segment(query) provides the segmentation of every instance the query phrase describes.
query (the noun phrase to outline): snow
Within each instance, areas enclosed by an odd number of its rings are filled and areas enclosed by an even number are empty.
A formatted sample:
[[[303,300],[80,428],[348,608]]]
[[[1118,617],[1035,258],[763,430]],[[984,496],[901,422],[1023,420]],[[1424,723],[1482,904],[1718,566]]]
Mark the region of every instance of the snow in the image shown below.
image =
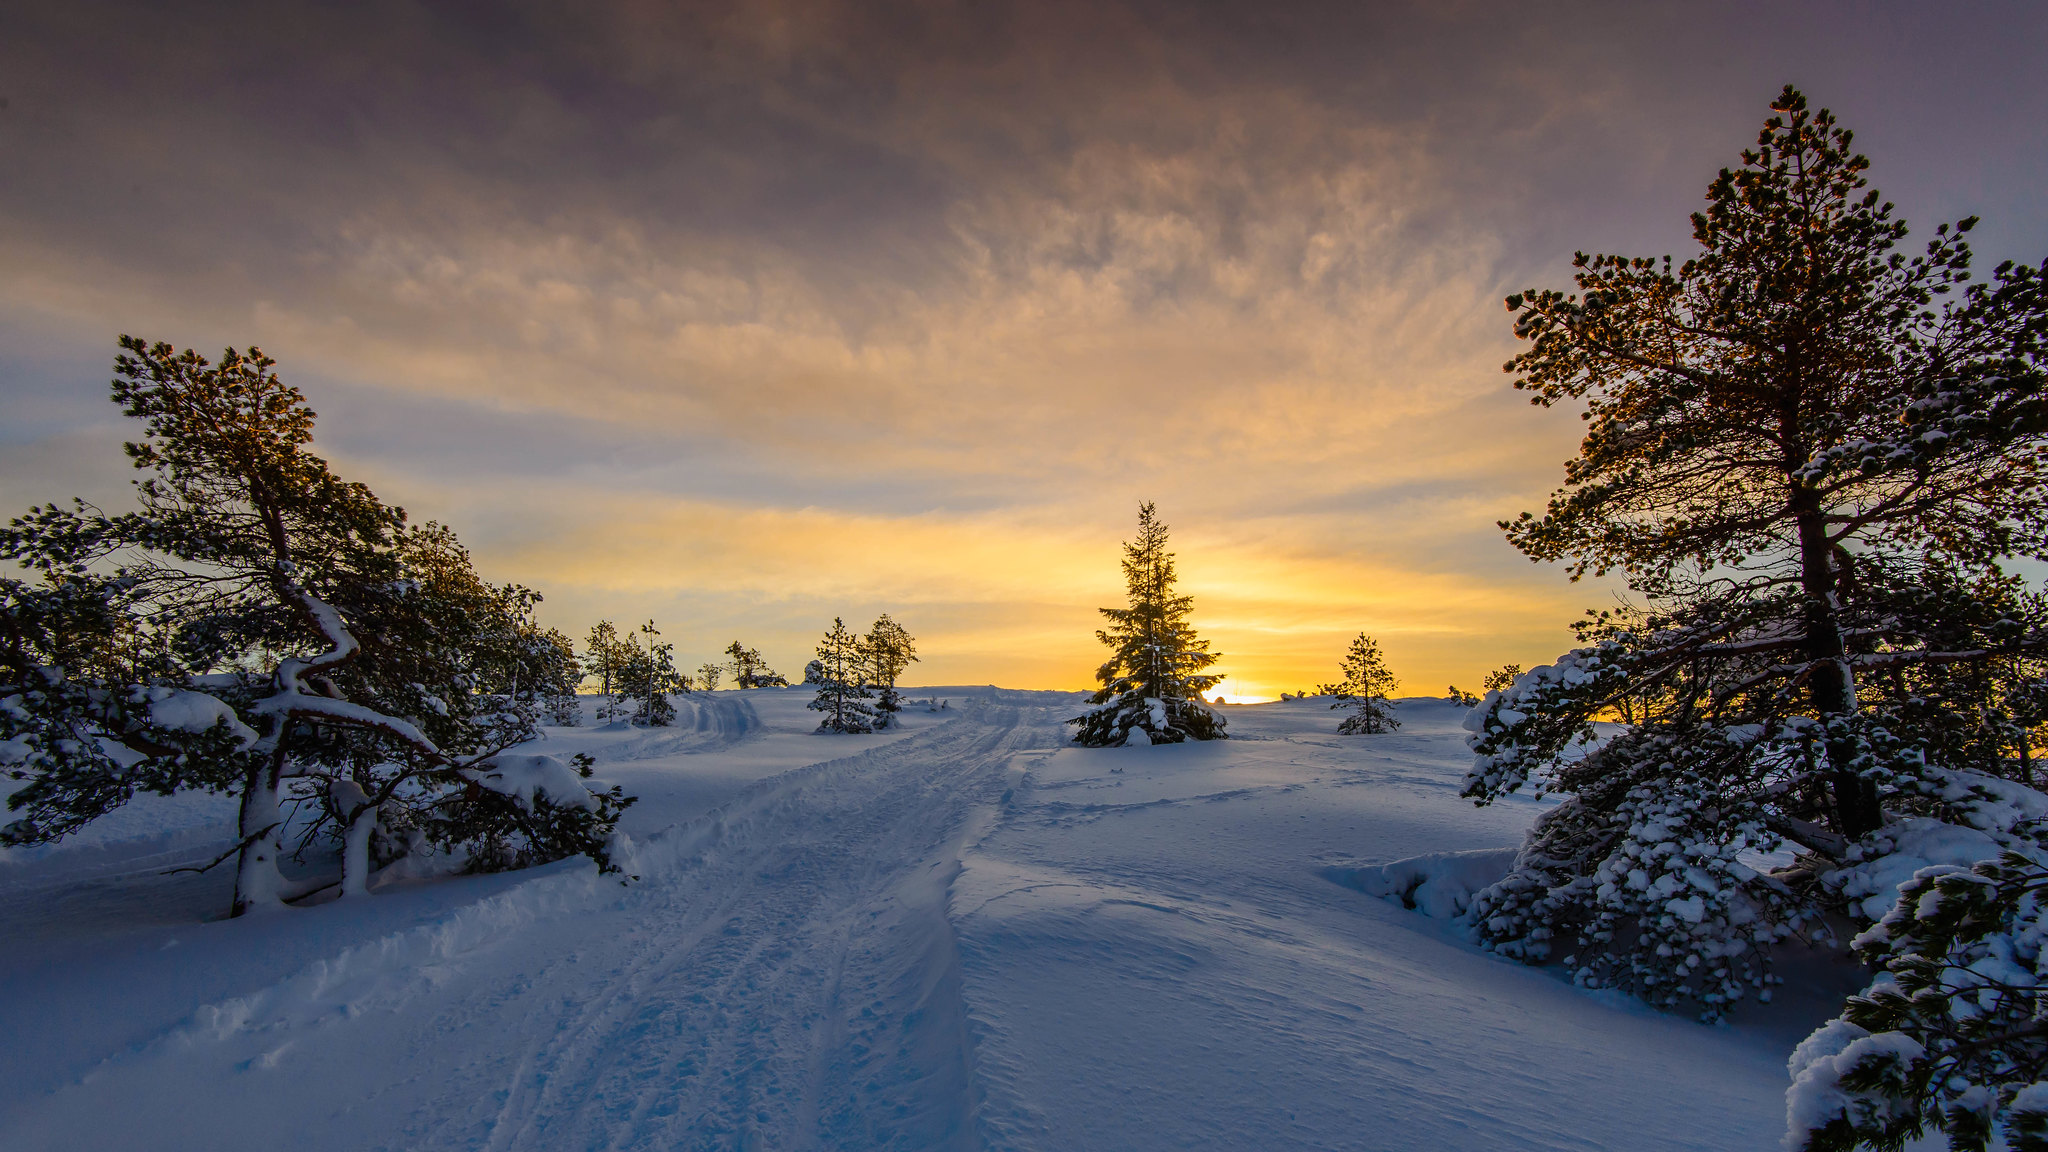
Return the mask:
[[[1803,1134],[1823,1126],[1836,1117],[1854,1112],[1859,1119],[1868,1116],[1887,1117],[1899,1114],[1891,1109],[1900,1107],[1877,1095],[1846,1092],[1840,1085],[1840,1076],[1868,1057],[1890,1057],[1902,1066],[1925,1054],[1922,1045],[1899,1032],[1872,1033],[1840,1019],[1830,1021],[1797,1047],[1787,1066],[1794,1082],[1786,1097],[1787,1132],[1782,1145],[1796,1152]]]
[[[1892,850],[1865,863],[1838,870],[1832,878],[1859,907],[1866,919],[1881,920],[1897,901],[1899,886],[1923,869],[1944,866],[1966,869],[1980,861],[1996,858],[2004,849],[2004,844],[1983,831],[1922,817],[1908,817],[1887,826],[1881,835],[1893,845]]]
[[[293,689],[279,692],[253,704],[249,710],[256,715],[284,715],[324,717],[334,722],[383,729],[396,735],[423,750],[432,751],[434,746],[417,727],[402,719],[389,716],[353,702],[309,695]]]
[[[559,758],[543,753],[504,752],[492,757],[474,774],[478,783],[496,792],[513,797],[524,807],[531,811],[536,798],[541,798],[558,807],[579,807],[593,811],[598,807],[591,793],[577,773]]]
[[[1474,894],[1498,881],[1511,869],[1520,849],[1510,848],[1430,853],[1374,867],[1330,870],[1331,878],[1371,896],[1394,899],[1403,906],[1437,919],[1451,919],[1465,912]]]
[[[240,721],[231,707],[214,696],[201,692],[159,687],[151,690],[149,696],[149,715],[151,723],[160,727],[183,732],[204,733],[223,721],[242,744],[251,744],[259,739],[259,734]]]
[[[1064,739],[1079,696],[982,688],[912,689],[953,698],[948,712],[905,711],[901,728],[874,735],[817,735],[801,688],[678,696],[676,728],[561,728],[499,760],[497,771],[549,794],[578,751],[597,761],[593,785],[634,791],[628,883],[575,859],[519,873],[394,881],[371,897],[222,922],[231,876],[161,872],[208,859],[234,841],[228,797],[138,798],[114,832],[0,860],[0,1144],[8,1148],[305,1149],[1306,1149],[1716,1149],[1771,1146],[1783,1131],[1786,1049],[1834,1011],[1835,1001],[1784,996],[1772,1021],[1704,1028],[1479,952],[1442,919],[1519,838],[1542,804],[1516,796],[1479,810],[1457,796],[1467,762],[1457,707],[1435,699],[1398,702],[1399,733],[1345,738],[1316,700],[1229,707],[1230,741],[1084,750]]]

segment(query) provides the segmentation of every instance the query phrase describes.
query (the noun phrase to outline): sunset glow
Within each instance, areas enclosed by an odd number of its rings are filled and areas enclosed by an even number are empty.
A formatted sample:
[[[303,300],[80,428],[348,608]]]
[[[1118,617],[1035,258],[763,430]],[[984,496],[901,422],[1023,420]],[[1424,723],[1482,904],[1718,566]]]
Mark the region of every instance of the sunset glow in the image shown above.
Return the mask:
[[[1202,631],[1245,700],[1313,686],[1360,630],[1378,637],[1406,693],[1439,694],[1506,662],[1541,663],[1569,643],[1568,621],[1614,596],[1521,560],[1493,525],[1541,503],[1579,435],[1573,413],[1528,408],[1498,370],[1516,346],[1500,303],[1505,292],[1564,279],[1573,250],[1685,251],[1684,213],[1798,60],[1810,92],[1884,133],[1879,181],[1920,220],[1981,211],[1999,228],[2035,228],[2038,216],[1983,201],[2037,186],[2038,149],[1986,159],[1958,137],[2038,121],[2039,104],[1951,76],[1937,93],[1875,80],[1863,61],[1916,38],[1879,38],[1816,57],[1801,46],[1862,33],[1814,24],[1706,65],[1638,66],[1634,43],[1735,41],[1737,27],[1641,6],[1592,7],[1527,30],[1390,5],[1183,24],[1143,8],[1026,4],[998,17],[940,6],[893,24],[857,4],[610,6],[566,24],[435,12],[373,46],[339,13],[248,11],[210,26],[137,5],[122,44],[99,45],[90,18],[46,10],[31,55],[2,47],[8,177],[0,187],[1,495],[13,508],[78,494],[119,506],[127,481],[104,379],[118,331],[210,348],[260,343],[313,399],[321,451],[388,499],[457,528],[487,575],[542,590],[544,621],[579,635],[597,618],[657,619],[691,665],[741,637],[793,672],[831,618],[894,613],[921,639],[913,682],[1083,688],[1099,660],[1095,608],[1118,602],[1117,547],[1141,499],[1159,503]],[[560,37],[576,47],[545,66],[513,45]],[[1445,21],[1460,20],[1456,53],[1429,49]],[[1995,236],[1988,248],[2032,250],[2029,237]],[[81,66],[120,81],[75,87]]]

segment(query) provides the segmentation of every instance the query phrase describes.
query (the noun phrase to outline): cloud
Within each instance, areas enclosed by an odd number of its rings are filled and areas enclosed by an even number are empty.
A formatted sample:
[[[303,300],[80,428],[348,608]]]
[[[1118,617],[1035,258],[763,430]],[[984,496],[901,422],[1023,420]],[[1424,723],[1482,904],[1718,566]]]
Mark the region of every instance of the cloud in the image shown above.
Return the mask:
[[[1879,4],[1888,21],[1837,23],[1802,9],[1757,32],[1758,8],[1564,4],[1531,21],[1523,8],[1473,4],[783,3],[456,6],[379,1],[365,6],[64,4],[21,16],[0,44],[0,306],[12,316],[0,362],[0,495],[119,491],[123,461],[93,470],[79,453],[117,437],[104,404],[104,359],[116,330],[201,346],[260,342],[315,397],[323,450],[392,499],[457,525],[492,574],[541,586],[557,623],[668,612],[681,630],[768,636],[793,661],[830,614],[916,609],[931,623],[924,674],[1035,684],[1080,683],[1093,667],[1093,608],[1116,597],[1115,546],[1140,498],[1161,503],[1209,629],[1243,675],[1278,690],[1323,677],[1351,632],[1372,629],[1417,684],[1556,651],[1577,604],[1606,593],[1565,584],[1506,548],[1492,522],[1539,503],[1578,435],[1571,413],[1531,410],[1504,386],[1506,291],[1562,280],[1570,249],[1676,250],[1704,180],[1741,146],[1786,73],[1810,74],[1899,123],[1965,123],[1980,142],[2030,129],[2044,86],[1871,78],[1866,64],[1936,49],[1989,75],[2026,38],[1988,18],[1933,17]],[[1948,127],[1893,161],[1937,207],[2040,165],[2010,150],[1947,186],[1911,162],[1958,148]]]

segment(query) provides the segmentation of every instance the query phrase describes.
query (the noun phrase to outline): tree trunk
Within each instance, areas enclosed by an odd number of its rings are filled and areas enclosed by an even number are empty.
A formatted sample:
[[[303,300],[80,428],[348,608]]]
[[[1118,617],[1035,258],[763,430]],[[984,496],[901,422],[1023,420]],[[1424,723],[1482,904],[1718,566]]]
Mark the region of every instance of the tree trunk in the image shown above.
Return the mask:
[[[250,912],[285,909],[283,879],[278,868],[283,817],[278,792],[284,756],[280,732],[280,748],[267,762],[254,766],[245,779],[238,827],[241,839],[231,916],[237,917]],[[277,719],[280,726],[288,722],[285,718]]]
[[[1793,502],[1798,525],[1807,656],[1812,665],[1808,683],[1811,700],[1820,721],[1830,727],[1823,743],[1829,763],[1829,783],[1833,796],[1833,821],[1837,831],[1853,841],[1881,827],[1883,820],[1875,783],[1863,777],[1854,767],[1855,743],[1831,722],[1852,718],[1857,710],[1855,683],[1848,662],[1840,628],[1832,552],[1816,493],[1802,487],[1795,490]]]
[[[370,862],[369,845],[378,823],[377,808],[366,806],[352,816],[345,833],[342,880],[340,898],[363,897],[369,895]]]

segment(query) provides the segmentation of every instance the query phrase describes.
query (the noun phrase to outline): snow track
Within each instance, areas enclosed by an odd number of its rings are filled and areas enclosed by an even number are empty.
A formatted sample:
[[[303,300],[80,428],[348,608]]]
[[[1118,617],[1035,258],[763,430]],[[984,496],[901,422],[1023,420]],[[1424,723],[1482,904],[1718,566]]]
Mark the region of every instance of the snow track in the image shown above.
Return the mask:
[[[1058,741],[1058,710],[992,706],[870,751],[764,779],[718,811],[642,843],[633,862],[641,881],[622,887],[569,863],[402,933],[350,948],[269,987],[199,1009],[186,1023],[50,1098],[16,1147],[58,1147],[108,1099],[159,1098],[153,1148],[253,1146],[271,1095],[288,1082],[304,1125],[308,1092],[353,1133],[346,1147],[496,1149],[963,1149],[975,1147],[970,1042],[947,900],[964,843],[999,804],[1018,753]],[[208,1108],[183,1111],[170,1101],[189,1092],[212,1098]]]
[[[736,693],[683,696],[672,699],[678,715],[670,726],[638,729],[621,720],[594,731],[605,734],[615,730],[630,733],[626,738],[603,743],[593,748],[594,757],[601,762],[626,762],[660,758],[686,753],[699,753],[728,748],[758,733],[764,726],[751,701]]]
[[[671,866],[648,860],[653,872],[624,904],[633,912],[627,935],[608,944],[592,941],[532,976],[536,985],[576,991],[561,1015],[525,1045],[502,1082],[503,1102],[488,1119],[490,1149],[837,1147],[932,1149],[971,1146],[968,1046],[956,955],[945,911],[962,835],[975,813],[999,800],[1008,762],[1018,750],[1057,739],[1054,717],[993,708],[899,744],[778,777],[701,827],[678,831],[676,845],[650,844],[646,857],[682,853]],[[459,1144],[458,1132],[423,1132],[429,1144]],[[604,953],[604,976],[590,979],[597,953]]]

